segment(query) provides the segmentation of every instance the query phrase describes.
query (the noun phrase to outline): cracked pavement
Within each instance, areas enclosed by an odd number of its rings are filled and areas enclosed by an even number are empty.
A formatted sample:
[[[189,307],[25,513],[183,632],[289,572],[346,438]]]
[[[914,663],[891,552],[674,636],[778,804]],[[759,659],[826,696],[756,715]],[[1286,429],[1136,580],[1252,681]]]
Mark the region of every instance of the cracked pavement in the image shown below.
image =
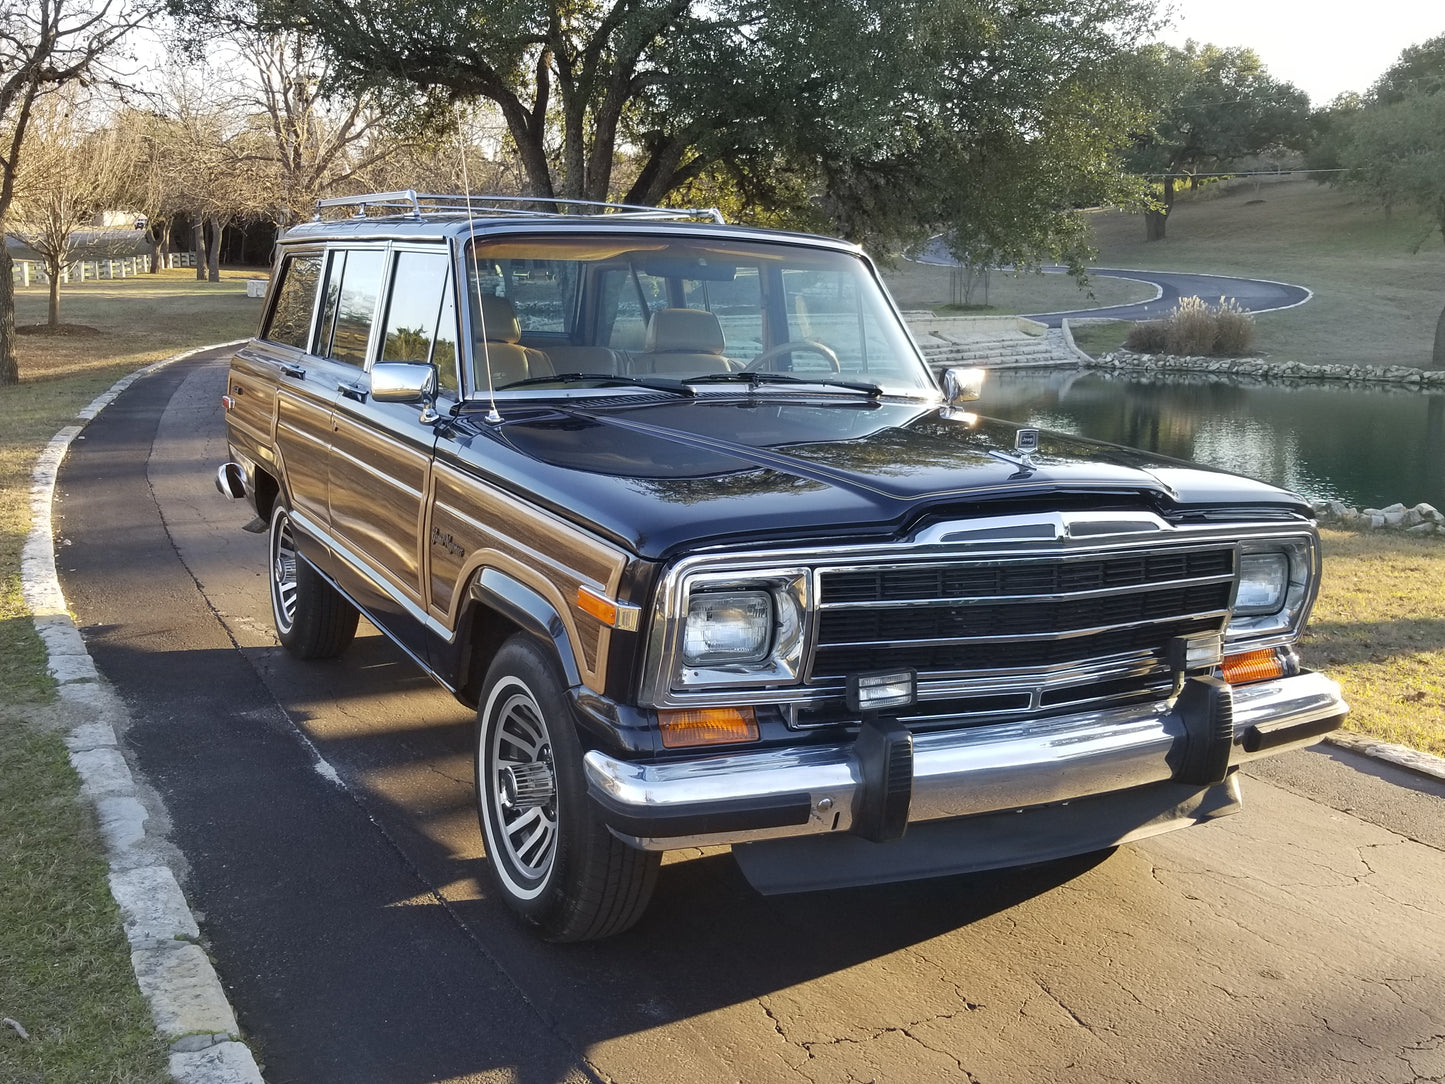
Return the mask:
[[[98,667],[130,708],[125,757],[167,805],[181,886],[201,918],[202,935],[270,1084],[472,1082],[954,1081],[976,1083],[1298,1081],[1316,1084],[1418,1084],[1445,1078],[1445,785],[1385,771],[1341,750],[1299,753],[1249,769],[1242,814],[1096,856],[1027,870],[877,888],[765,898],[750,890],[724,851],[669,854],[651,912],[636,931],[602,945],[540,945],[487,896],[471,795],[470,716],[364,625],[355,648],[341,662],[301,665],[277,650],[268,630],[263,537],[241,533],[247,510],[215,495],[209,478],[223,456],[218,403],[225,368],[204,362],[177,368],[168,384],[142,383],[91,428],[68,462],[55,509],[69,540],[60,574]],[[113,449],[122,437],[149,449],[130,474]]]

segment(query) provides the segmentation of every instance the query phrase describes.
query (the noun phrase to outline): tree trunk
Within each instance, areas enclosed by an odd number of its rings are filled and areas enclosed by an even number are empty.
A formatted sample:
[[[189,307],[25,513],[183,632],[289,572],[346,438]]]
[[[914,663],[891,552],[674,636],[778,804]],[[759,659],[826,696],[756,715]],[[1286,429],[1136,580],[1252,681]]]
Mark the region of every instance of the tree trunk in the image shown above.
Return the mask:
[[[205,281],[206,275],[205,242],[205,219],[198,216],[193,227],[193,247],[195,255],[195,268],[197,281]]]
[[[168,218],[163,220],[156,230],[157,261],[153,261],[152,270],[158,272],[167,261],[173,251],[171,220]]]
[[[209,217],[210,235],[206,261],[208,273],[208,280],[213,283],[220,283],[220,251],[224,228],[222,221],[217,216]]]
[[[160,269],[162,245],[159,225],[148,221],[146,229],[146,236],[150,249],[150,260],[149,273],[158,274]]]
[[[14,295],[13,262],[7,246],[0,240],[0,386],[19,384],[20,379],[16,346]],[[0,228],[0,239],[5,236],[4,230]]]
[[[63,265],[63,259],[48,260],[49,292],[47,322],[48,326],[53,329],[59,327],[60,305],[60,282]]]
[[[1445,370],[1445,309],[1443,309],[1437,321],[1433,344],[1431,368],[1437,370]]]
[[[1146,241],[1152,242],[1166,240],[1166,221],[1175,199],[1175,176],[1166,175],[1163,182],[1163,190],[1162,209],[1149,209],[1145,210],[1146,234]]]

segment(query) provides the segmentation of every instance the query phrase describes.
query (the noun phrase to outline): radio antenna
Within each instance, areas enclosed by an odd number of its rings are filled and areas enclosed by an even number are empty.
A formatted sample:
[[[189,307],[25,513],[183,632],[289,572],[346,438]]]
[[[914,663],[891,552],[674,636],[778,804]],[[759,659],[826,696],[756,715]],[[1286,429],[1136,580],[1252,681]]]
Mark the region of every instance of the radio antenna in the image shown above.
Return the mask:
[[[482,301],[482,289],[475,232],[472,225],[473,205],[467,162],[468,146],[462,124],[462,111],[464,107],[459,103],[457,109],[457,125],[463,190],[466,201],[468,220],[470,275],[475,291],[475,307],[476,321],[480,335],[481,367],[484,372],[489,408],[485,418],[490,423],[497,424],[502,420],[496,404],[493,374],[490,363],[485,311]],[[476,367],[476,346],[473,342],[474,376]],[[464,289],[463,296],[468,296]]]

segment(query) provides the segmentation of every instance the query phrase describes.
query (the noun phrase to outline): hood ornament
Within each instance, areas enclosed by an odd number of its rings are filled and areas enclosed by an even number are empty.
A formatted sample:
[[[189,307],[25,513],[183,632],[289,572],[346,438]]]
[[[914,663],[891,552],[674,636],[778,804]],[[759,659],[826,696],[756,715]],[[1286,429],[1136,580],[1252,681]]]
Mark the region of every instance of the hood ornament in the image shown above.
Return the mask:
[[[1040,443],[1040,430],[1035,428],[1022,428],[1017,431],[1014,449],[1016,454],[1012,455],[996,450],[990,451],[990,455],[1018,467],[1021,473],[1027,474],[1039,469],[1032,457],[1038,452]]]

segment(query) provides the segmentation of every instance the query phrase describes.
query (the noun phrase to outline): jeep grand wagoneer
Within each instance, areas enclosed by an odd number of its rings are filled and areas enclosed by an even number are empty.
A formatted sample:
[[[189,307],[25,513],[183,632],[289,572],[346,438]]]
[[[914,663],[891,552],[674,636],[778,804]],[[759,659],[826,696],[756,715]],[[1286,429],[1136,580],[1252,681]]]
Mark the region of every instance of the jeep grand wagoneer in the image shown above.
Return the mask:
[[[324,201],[319,218],[284,235],[258,336],[234,357],[225,398],[231,453],[217,484],[253,506],[270,531],[270,595],[279,641],[304,659],[342,653],[364,614],[435,679],[476,710],[476,802],[492,883],[511,908],[551,939],[574,940],[618,933],[641,917],[665,849],[730,844],[746,876],[763,891],[803,890],[981,870],[1087,852],[1236,811],[1241,762],[1315,740],[1346,713],[1335,684],[1303,668],[1294,650],[1317,590],[1320,548],[1307,504],[1288,492],[1220,472],[975,414],[981,374],[930,371],[867,258],[854,246],[826,238],[724,225],[715,214],[397,193]]]

